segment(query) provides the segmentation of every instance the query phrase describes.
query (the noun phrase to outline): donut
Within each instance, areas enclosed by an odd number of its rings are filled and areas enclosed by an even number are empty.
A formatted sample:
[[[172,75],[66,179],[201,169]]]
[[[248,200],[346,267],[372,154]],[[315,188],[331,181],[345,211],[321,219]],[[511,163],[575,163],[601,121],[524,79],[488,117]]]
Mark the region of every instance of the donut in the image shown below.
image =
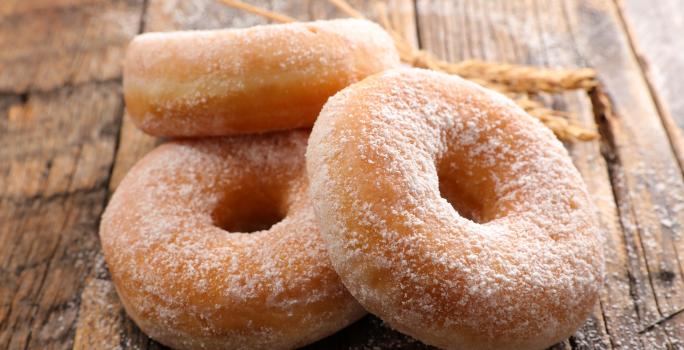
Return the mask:
[[[308,193],[304,156],[308,132],[291,131],[272,135],[240,136],[224,138],[175,141],[162,145],[143,158],[125,177],[113,196],[102,218],[100,236],[105,258],[118,294],[127,313],[147,335],[165,345],[178,349],[289,349],[310,343],[342,328],[363,316],[365,312],[345,289],[332,268],[319,233]]]
[[[366,20],[343,19],[257,26],[245,29],[151,33],[139,35],[129,45],[124,64],[124,96],[129,113],[134,123],[145,132],[156,136],[179,137],[215,136],[265,132],[305,127],[311,127],[326,100],[340,89],[367,76],[386,69],[399,66],[399,57],[390,36],[378,25]]]
[[[541,124],[506,98],[455,76],[420,69],[402,68],[377,74],[340,91],[327,102],[313,128],[306,155],[312,201],[330,258],[347,289],[364,307],[394,328],[426,343],[448,349],[543,349],[571,335],[585,320],[595,304],[603,277],[603,253],[593,205],[579,174],[561,143]]]

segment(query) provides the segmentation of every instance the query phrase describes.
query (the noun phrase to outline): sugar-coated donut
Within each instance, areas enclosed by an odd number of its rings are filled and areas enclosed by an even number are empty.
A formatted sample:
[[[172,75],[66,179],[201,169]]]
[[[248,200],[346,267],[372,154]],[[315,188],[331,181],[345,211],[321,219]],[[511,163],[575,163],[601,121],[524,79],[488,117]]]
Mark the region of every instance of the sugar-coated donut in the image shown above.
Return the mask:
[[[399,65],[399,58],[391,37],[378,25],[366,20],[345,19],[335,20],[257,26],[252,28],[143,34],[135,38],[129,46],[124,65],[124,92],[127,108],[135,124],[147,133],[158,136],[193,136],[226,135],[280,130],[311,126],[328,97],[346,86],[367,76]]]
[[[508,99],[455,76],[418,69],[398,69],[379,73],[341,91],[328,101],[315,124],[307,151],[307,165],[314,207],[333,265],[348,289],[363,306],[395,328],[432,345],[452,349],[543,349],[567,337],[584,322],[596,301],[603,276],[603,254],[593,206],[583,181],[564,148],[551,132]]]
[[[345,289],[331,266],[321,239],[307,192],[308,188],[304,168],[304,156],[308,132],[294,131],[281,134],[171,142],[157,148],[139,162],[124,179],[113,196],[102,218],[100,235],[105,257],[118,293],[128,314],[153,339],[177,349],[287,349],[304,345],[339,330],[362,316],[365,312]],[[279,222],[267,229],[268,224],[281,218]]]

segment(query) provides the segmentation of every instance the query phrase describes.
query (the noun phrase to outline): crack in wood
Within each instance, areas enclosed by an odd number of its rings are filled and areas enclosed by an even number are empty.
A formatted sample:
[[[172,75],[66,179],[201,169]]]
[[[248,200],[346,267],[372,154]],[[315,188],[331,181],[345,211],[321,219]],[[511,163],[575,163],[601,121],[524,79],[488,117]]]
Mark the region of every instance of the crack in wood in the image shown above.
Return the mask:
[[[677,316],[683,313],[684,313],[684,309],[680,309],[675,312],[664,317],[649,325],[643,329],[639,331],[639,334],[643,334],[653,330],[656,327],[662,325],[668,321],[672,320],[673,319]]]
[[[625,13],[623,1],[619,0],[614,0],[620,22],[625,33],[631,50],[639,65],[641,76],[644,81],[651,99],[657,111],[668,134],[668,139],[675,154],[680,168],[684,172],[684,153],[683,142],[681,132],[673,120],[658,92],[649,72],[649,60],[639,46],[637,38],[632,27],[625,17]]]
[[[28,197],[14,196],[0,195],[0,199],[16,206],[20,206],[30,204],[36,202],[40,202],[48,205],[50,202],[62,200],[77,195],[88,195],[106,189],[107,183],[109,182],[101,181],[90,187],[80,188],[56,192],[46,196],[39,193]]]
[[[0,90],[0,98],[18,97],[20,104],[26,104],[31,95],[40,94],[46,95],[55,93],[64,90],[78,89],[90,85],[102,85],[117,84],[121,85],[122,81],[122,75],[105,79],[95,79],[78,82],[69,82],[47,89],[29,89],[18,92],[9,90]]]

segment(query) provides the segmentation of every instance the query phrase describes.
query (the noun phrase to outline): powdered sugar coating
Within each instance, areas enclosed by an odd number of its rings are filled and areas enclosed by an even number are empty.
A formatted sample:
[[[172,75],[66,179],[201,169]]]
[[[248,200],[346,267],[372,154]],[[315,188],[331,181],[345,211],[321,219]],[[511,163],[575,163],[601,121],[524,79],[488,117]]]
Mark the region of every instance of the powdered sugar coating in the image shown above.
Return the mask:
[[[136,165],[121,183],[103,215],[100,233],[104,253],[119,294],[128,313],[147,334],[166,345],[181,349],[284,349],[304,345],[336,331],[362,316],[364,312],[344,288],[331,266],[321,240],[307,193],[307,182],[304,173],[304,154],[308,132],[295,131],[270,135],[169,142],[154,150]],[[286,217],[266,231],[251,233],[228,233],[214,224],[223,217],[228,218],[254,203],[255,207],[272,205]]]
[[[543,349],[570,335],[584,321],[596,301],[603,274],[603,255],[593,207],[583,182],[565,150],[551,132],[505,97],[454,76],[418,69],[398,69],[381,73],[342,90],[328,101],[314,127],[306,155],[313,202],[333,265],[349,290],[364,307],[399,330],[432,345],[455,349]],[[450,190],[453,206],[442,196]],[[474,218],[475,222],[459,214],[454,207]]]
[[[194,136],[223,135],[272,131],[311,126],[328,97],[350,84],[380,71],[399,66],[400,61],[391,37],[378,25],[366,20],[344,19],[336,20],[256,26],[251,28],[176,32],[148,33],[137,36],[129,46],[124,66],[124,92],[128,109],[134,121],[145,132],[160,136]]]

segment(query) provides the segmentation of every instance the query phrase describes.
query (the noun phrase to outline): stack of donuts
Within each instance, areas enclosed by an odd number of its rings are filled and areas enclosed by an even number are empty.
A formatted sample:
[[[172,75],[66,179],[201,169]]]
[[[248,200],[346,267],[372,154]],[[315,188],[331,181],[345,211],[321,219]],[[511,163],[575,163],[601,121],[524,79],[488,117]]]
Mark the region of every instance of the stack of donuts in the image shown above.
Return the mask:
[[[100,236],[105,257],[119,296],[129,316],[148,336],[175,349],[290,349],[309,344],[342,329],[370,311],[393,328],[431,345],[448,349],[543,349],[571,335],[585,320],[595,303],[602,282],[603,258],[593,205],[583,182],[563,146],[550,131],[503,96],[452,75],[401,66],[390,36],[371,21],[350,19],[260,26],[246,29],[142,34],[130,44],[124,66],[124,95],[129,114],[141,131],[170,139],[139,161],[121,182],[102,217]]]

